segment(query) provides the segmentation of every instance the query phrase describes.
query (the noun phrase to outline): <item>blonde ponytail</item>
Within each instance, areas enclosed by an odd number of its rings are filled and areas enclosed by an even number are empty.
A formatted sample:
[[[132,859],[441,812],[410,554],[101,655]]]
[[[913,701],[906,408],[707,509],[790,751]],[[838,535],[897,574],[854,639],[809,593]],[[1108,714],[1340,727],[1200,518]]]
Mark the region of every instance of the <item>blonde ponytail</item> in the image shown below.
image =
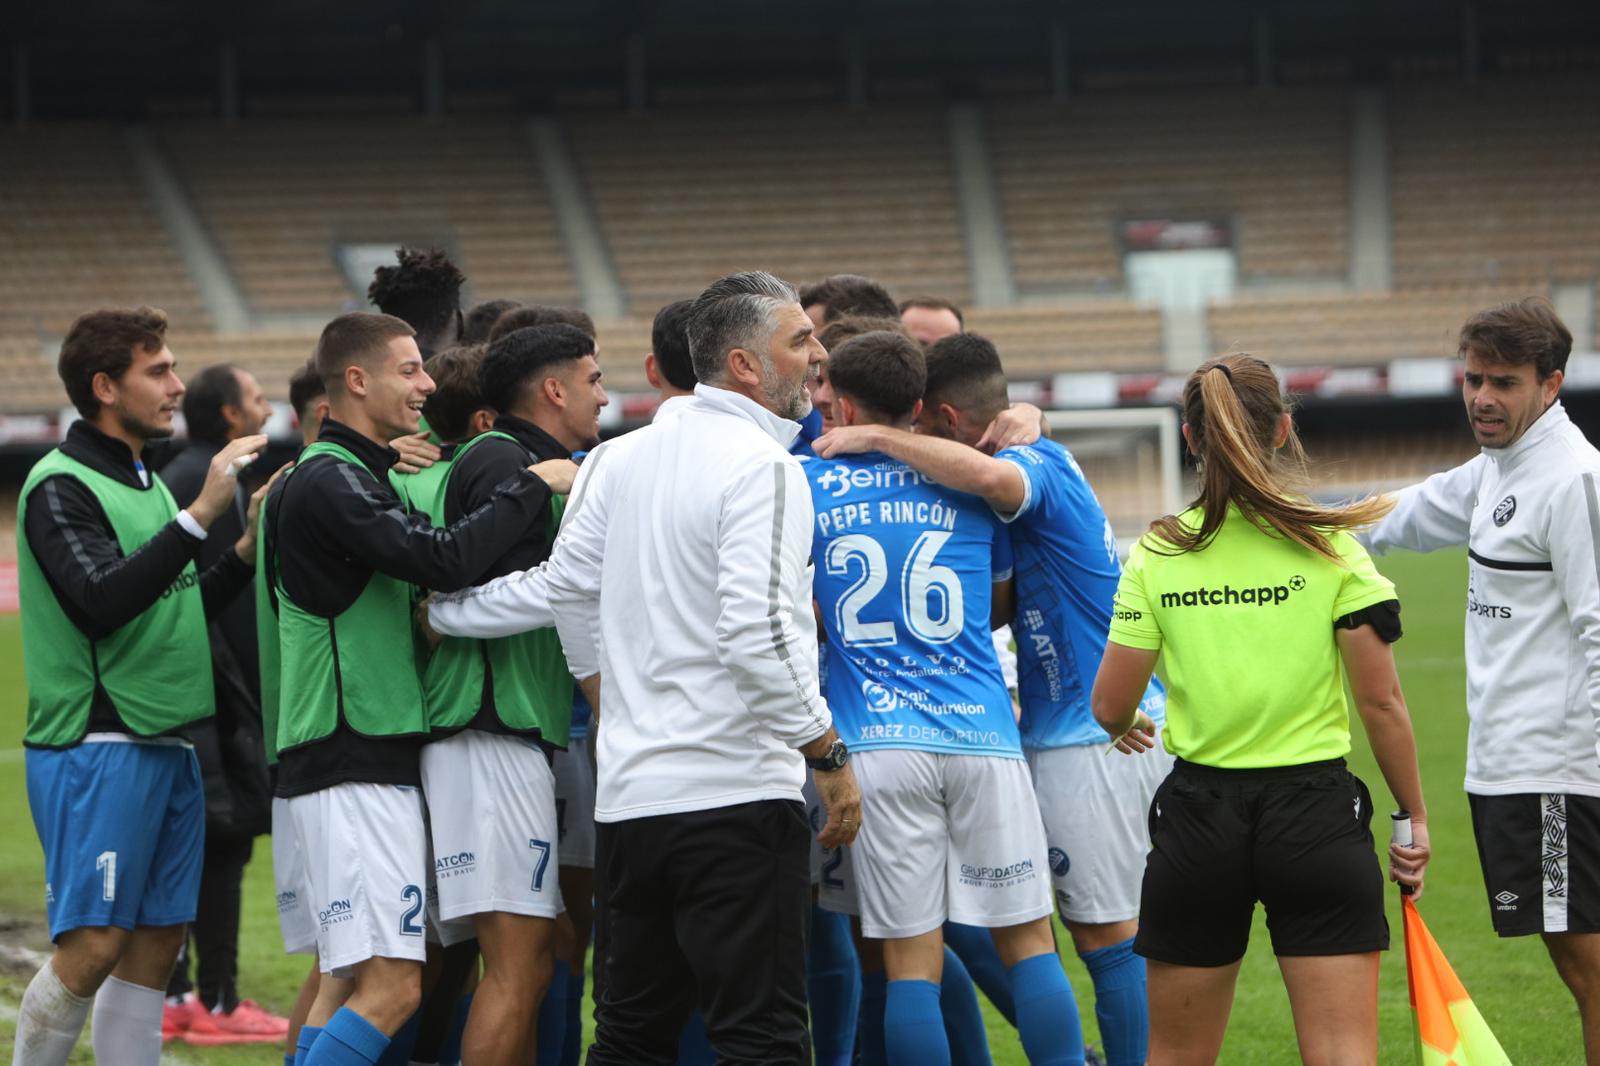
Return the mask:
[[[1305,457],[1292,423],[1281,445],[1274,439],[1286,408],[1276,375],[1265,362],[1242,352],[1212,360],[1197,368],[1185,384],[1183,411],[1193,449],[1199,460],[1200,494],[1189,506],[1200,511],[1200,526],[1191,527],[1170,514],[1151,523],[1158,542],[1148,547],[1163,555],[1203,550],[1223,525],[1230,503],[1251,521],[1330,559],[1338,558],[1327,537],[1330,532],[1368,526],[1382,518],[1394,506],[1390,500],[1371,497],[1337,508],[1319,507],[1304,495]]]

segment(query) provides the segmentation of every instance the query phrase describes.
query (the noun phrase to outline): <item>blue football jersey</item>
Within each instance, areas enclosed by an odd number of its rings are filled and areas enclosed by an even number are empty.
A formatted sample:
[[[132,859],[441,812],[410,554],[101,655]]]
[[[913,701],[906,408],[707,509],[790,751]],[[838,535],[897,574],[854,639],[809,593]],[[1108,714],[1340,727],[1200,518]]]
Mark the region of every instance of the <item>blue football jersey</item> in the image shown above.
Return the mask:
[[[592,709],[581,689],[574,683],[573,692],[573,704],[569,736],[574,739],[587,737],[592,716]]]
[[[1030,748],[1054,748],[1108,743],[1110,739],[1091,714],[1090,696],[1107,641],[1113,601],[1121,571],[1116,542],[1108,521],[1081,469],[1066,448],[1047,437],[1030,446],[1007,448],[996,457],[1016,464],[1027,480],[1024,505],[1009,522],[1015,565],[1017,607],[1013,630],[1017,648],[1023,743]],[[1154,677],[1140,706],[1157,724],[1165,720],[1165,690]]]
[[[816,458],[812,443],[823,434],[823,419],[820,410],[813,406],[810,412],[800,420],[800,432],[789,446],[790,453],[803,458]]]
[[[881,453],[804,461],[814,500],[814,590],[826,633],[826,696],[840,734],[853,749],[891,748],[1021,757],[1020,737],[991,636],[992,583],[1010,576],[1010,541],[1004,526],[980,498],[950,491]]]

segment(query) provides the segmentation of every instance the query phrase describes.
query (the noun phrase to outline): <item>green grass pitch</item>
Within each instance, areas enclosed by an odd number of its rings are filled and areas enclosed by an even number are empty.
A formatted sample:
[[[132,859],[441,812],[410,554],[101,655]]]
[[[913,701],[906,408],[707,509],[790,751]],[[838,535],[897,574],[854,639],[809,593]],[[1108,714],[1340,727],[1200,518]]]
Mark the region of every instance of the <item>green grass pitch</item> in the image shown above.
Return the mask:
[[[1462,623],[1465,570],[1463,553],[1426,557],[1402,556],[1383,561],[1381,568],[1397,582],[1405,609],[1406,636],[1397,647],[1403,682],[1417,730],[1435,853],[1422,912],[1494,1031],[1518,1066],[1563,1066],[1583,1061],[1577,1012],[1536,938],[1501,941],[1492,934],[1462,787],[1465,735]],[[26,807],[21,739],[25,701],[17,618],[0,616],[0,803],[14,813],[0,825],[0,946],[7,948],[0,972],[0,1042],[9,1046],[17,1002],[32,970],[15,949],[48,950],[42,923],[42,860]],[[1289,1009],[1258,911],[1256,931],[1242,972],[1222,1063],[1275,1065],[1297,1061]],[[273,903],[268,840],[261,839],[247,876],[240,962],[241,992],[284,1014],[304,973],[304,961],[282,955]],[[1384,956],[1381,975],[1380,1059],[1384,1064],[1413,1062],[1413,1030],[1407,1003],[1398,903],[1392,897],[1389,916],[1395,948]],[[281,1063],[282,1052],[271,1047],[196,1049],[174,1045],[164,1062],[261,1065]],[[1025,1063],[1015,1033],[991,1011],[989,1031],[997,1065]],[[1097,1043],[1090,985],[1081,964],[1067,950],[1065,962],[1079,1000],[1085,1032]],[[1391,802],[1357,728],[1352,764],[1370,785],[1379,806]],[[73,1063],[93,1061],[84,1041]],[[1379,817],[1374,832],[1387,832]]]

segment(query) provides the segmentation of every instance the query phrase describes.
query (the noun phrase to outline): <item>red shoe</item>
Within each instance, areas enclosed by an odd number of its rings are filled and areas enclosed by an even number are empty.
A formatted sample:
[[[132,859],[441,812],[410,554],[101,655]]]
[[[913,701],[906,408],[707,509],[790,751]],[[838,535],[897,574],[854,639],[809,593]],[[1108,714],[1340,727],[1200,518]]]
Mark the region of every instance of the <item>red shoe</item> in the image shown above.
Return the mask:
[[[183,1007],[187,1012],[187,1027],[182,1036],[183,1040],[193,1046],[218,1046],[275,1041],[282,1038],[282,1034],[264,1037],[238,1033],[226,1029],[219,1022],[224,1016],[211,1013],[197,997],[187,997]]]
[[[189,1023],[187,1005],[184,999],[174,1000],[170,998],[164,1003],[162,1023],[162,1040],[166,1042],[179,1037],[187,1030]]]
[[[232,1012],[212,1014],[213,1020],[221,1030],[256,1037],[266,1037],[276,1041],[286,1037],[289,1027],[288,1019],[270,1014],[252,1000],[241,1000]]]

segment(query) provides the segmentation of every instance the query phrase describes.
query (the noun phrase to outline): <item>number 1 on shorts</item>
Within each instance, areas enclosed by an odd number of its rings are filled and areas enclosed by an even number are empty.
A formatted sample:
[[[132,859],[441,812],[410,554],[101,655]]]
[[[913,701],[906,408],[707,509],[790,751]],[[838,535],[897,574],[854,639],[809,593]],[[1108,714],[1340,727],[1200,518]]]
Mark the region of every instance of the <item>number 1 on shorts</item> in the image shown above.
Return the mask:
[[[96,858],[96,868],[102,872],[103,878],[102,898],[106,901],[114,901],[116,890],[116,867],[117,853],[113,851],[104,851]]]

